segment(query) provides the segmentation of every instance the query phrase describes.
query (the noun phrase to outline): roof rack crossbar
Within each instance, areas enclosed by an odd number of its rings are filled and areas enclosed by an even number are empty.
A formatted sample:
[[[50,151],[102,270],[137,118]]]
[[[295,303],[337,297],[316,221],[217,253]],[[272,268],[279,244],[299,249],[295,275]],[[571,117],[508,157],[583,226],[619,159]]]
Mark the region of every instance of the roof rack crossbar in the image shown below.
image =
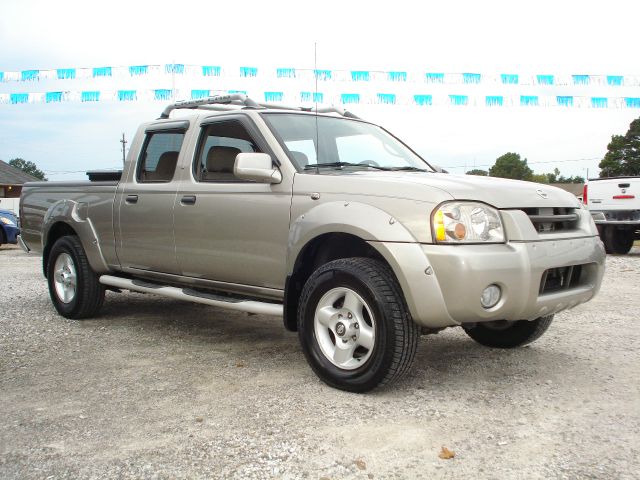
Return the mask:
[[[278,104],[258,103],[243,94],[230,94],[226,95],[217,95],[195,100],[186,100],[178,101],[166,107],[158,119],[168,119],[171,112],[176,109],[196,109],[200,107],[209,110],[224,110],[231,109],[232,105],[248,108],[260,108],[282,110],[296,110],[308,112],[325,113],[336,113],[344,117],[356,119],[361,118],[350,112],[333,106],[317,108],[311,107],[292,107]]]
[[[186,100],[178,101],[166,107],[159,118],[160,119],[168,119],[170,114],[174,109],[195,109],[201,106],[217,104],[224,104],[228,105],[233,104],[256,108],[260,106],[257,103],[245,95],[243,94],[231,94],[227,95],[217,95],[195,100]]]
[[[332,106],[318,108],[312,107],[291,107],[283,105],[275,104],[263,103],[259,103],[258,106],[270,109],[297,110],[308,112],[327,113],[335,113],[348,118],[361,119],[352,113],[345,110]]]

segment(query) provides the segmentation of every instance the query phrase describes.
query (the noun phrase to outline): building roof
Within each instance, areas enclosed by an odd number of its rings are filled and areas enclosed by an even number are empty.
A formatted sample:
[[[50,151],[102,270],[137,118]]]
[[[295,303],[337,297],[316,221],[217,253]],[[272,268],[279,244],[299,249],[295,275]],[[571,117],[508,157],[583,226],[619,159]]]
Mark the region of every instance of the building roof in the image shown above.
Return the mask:
[[[16,168],[1,160],[0,161],[0,185],[21,185],[27,182],[41,181],[39,179],[26,173],[21,170]]]
[[[560,188],[577,196],[581,196],[583,192],[583,188],[584,184],[582,183],[574,184],[576,183],[555,183],[550,185]]]

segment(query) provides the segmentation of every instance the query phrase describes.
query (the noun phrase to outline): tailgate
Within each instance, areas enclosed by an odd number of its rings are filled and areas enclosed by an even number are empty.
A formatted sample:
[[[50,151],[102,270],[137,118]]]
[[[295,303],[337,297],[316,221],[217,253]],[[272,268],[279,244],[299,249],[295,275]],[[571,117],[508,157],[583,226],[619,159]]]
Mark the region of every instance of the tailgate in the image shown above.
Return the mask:
[[[619,178],[590,181],[588,185],[588,205],[591,210],[633,210],[640,209],[640,177],[634,177],[632,178]]]

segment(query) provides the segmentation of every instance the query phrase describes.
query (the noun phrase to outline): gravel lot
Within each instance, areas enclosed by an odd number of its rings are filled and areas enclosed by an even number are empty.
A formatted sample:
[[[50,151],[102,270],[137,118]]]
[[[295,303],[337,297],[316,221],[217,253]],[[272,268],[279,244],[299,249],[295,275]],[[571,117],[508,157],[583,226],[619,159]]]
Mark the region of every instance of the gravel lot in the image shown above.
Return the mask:
[[[0,478],[390,478],[604,478],[638,478],[640,467],[640,335],[637,328],[640,305],[640,248],[625,256],[608,256],[604,287],[595,301],[559,315],[547,334],[532,346],[512,351],[496,351],[476,345],[457,328],[422,338],[414,370],[402,382],[367,395],[348,394],[326,387],[310,372],[294,334],[284,331],[280,319],[242,314],[135,293],[109,294],[100,319],[74,322],[58,316],[50,303],[39,258],[5,246],[0,249]],[[442,445],[456,453],[450,461],[438,458]]]

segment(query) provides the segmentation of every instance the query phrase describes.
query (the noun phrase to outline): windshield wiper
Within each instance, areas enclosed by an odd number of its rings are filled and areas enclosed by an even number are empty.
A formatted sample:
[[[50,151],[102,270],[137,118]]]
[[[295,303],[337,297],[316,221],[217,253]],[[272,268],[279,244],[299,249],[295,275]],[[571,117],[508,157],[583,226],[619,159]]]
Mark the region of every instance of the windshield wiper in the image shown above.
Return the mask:
[[[420,168],[411,166],[405,166],[401,167],[392,167],[387,170],[396,171],[409,171],[426,172],[430,172],[430,170]]]
[[[325,163],[309,164],[304,167],[304,170],[312,170],[318,168],[337,168],[341,169],[345,167],[352,167],[371,168],[388,171],[391,170],[390,168],[373,165],[365,163],[339,162],[327,162]]]

